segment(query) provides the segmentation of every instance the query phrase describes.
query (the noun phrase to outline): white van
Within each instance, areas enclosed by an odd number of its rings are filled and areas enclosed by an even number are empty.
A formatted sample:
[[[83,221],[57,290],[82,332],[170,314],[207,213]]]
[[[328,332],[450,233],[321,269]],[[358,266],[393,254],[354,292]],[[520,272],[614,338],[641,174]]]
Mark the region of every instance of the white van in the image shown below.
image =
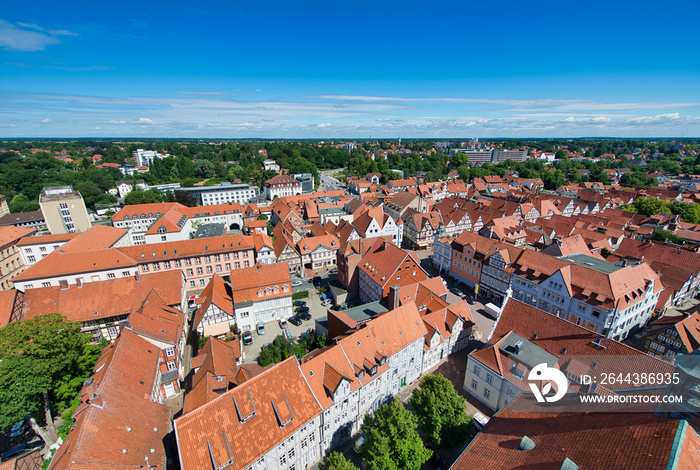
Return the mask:
[[[486,313],[494,318],[497,318],[501,311],[501,308],[491,303],[486,303],[488,304],[484,305],[484,309]]]

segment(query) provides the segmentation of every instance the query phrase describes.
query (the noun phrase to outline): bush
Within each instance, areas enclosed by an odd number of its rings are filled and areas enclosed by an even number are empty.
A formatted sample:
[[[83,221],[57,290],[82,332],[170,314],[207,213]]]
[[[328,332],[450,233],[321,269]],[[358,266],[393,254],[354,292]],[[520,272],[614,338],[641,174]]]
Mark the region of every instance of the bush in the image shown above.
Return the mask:
[[[299,358],[303,357],[309,352],[319,348],[325,347],[327,343],[327,338],[325,334],[317,336],[313,330],[309,329],[308,331],[303,333],[297,340],[291,339],[287,339],[280,335],[275,338],[272,342],[262,348],[258,358],[258,362],[261,367],[280,362],[293,355]]]
[[[309,296],[309,292],[306,290],[303,290],[295,292],[292,295],[292,299],[295,300],[297,300],[310,297]]]

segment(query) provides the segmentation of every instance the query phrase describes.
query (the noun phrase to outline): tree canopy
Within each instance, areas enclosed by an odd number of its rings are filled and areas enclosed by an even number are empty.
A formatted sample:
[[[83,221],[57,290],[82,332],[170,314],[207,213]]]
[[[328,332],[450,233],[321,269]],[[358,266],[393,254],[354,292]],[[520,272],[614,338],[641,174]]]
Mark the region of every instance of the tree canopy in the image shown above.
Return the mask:
[[[433,448],[444,447],[452,447],[460,443],[467,433],[470,420],[466,412],[466,400],[457,393],[452,383],[442,375],[430,374],[421,378],[419,388],[414,391],[410,404],[418,419],[419,427],[424,433]]]
[[[78,322],[69,322],[59,314],[49,314],[22,321],[12,322],[0,329],[0,430],[4,430],[31,414],[32,427],[50,446],[56,438],[52,413],[66,408],[79,391],[83,383],[91,374],[92,368],[100,352],[100,347],[90,343],[90,337],[82,333]],[[44,428],[39,430],[35,415],[44,414]]]
[[[341,453],[333,451],[326,458],[319,466],[319,470],[357,470],[357,467],[351,462]]]
[[[432,451],[426,448],[415,429],[418,422],[417,418],[403,406],[400,400],[395,399],[379,407],[373,416],[368,415],[363,422],[362,431],[366,437],[364,443],[360,449],[361,454],[371,470],[419,470],[424,463],[431,457]]]

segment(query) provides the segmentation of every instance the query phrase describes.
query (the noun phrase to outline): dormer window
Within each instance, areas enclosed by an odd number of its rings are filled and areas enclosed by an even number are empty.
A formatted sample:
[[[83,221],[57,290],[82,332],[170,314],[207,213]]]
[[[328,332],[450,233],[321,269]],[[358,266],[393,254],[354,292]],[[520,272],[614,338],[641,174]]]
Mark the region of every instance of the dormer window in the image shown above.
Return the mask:
[[[356,375],[358,379],[363,379],[365,375],[365,371],[364,370],[360,370]]]
[[[370,369],[370,373],[369,371],[371,377],[375,376],[377,372],[377,366],[375,365]]]
[[[260,297],[264,296],[263,295],[263,291],[264,290],[260,289],[257,291],[257,295]]]

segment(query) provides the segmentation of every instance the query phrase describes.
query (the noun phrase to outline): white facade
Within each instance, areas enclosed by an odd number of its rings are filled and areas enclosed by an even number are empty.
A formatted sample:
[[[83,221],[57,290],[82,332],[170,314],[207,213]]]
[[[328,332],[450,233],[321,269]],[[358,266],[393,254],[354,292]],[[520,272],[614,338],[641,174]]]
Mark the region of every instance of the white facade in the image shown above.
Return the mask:
[[[321,430],[320,427],[321,419],[319,414],[284,440],[269,450],[264,456],[260,458],[253,464],[245,469],[248,470],[272,470],[295,469],[300,470],[308,468],[321,460],[323,456],[319,450]]]
[[[294,196],[298,194],[302,194],[302,183],[290,177],[291,181],[287,183],[276,184],[272,185],[265,185],[265,196],[268,200],[272,200],[276,197],[281,197]]]
[[[203,336],[217,336],[225,334],[229,332],[231,327],[236,323],[235,318],[216,305],[211,301],[201,320],[196,326],[196,329],[199,334]]]
[[[87,273],[76,273],[63,276],[49,277],[45,277],[41,279],[22,281],[14,281],[14,287],[21,292],[27,289],[43,287],[60,286],[62,281],[64,281],[71,285],[81,285],[87,282],[107,281],[118,278],[131,277],[136,275],[138,271],[137,266],[127,266],[103,271],[95,271]]]
[[[255,257],[255,262],[265,264],[272,264],[277,263],[277,259],[273,248],[268,246],[263,246],[258,250],[256,250]]]
[[[162,154],[156,151],[149,150],[137,149],[136,151],[132,152],[133,156],[137,161],[137,166],[149,166],[153,161],[156,158],[162,159],[171,155],[167,154]]]
[[[39,243],[31,245],[19,247],[24,266],[29,267],[33,265],[67,242],[65,241],[56,241],[54,242]]]
[[[437,235],[434,242],[432,260],[433,265],[441,271],[444,270],[449,273],[451,265],[452,248],[451,243],[453,239],[445,237],[439,239]]]
[[[526,384],[524,380],[522,384],[508,381],[502,376],[469,355],[467,360],[467,364],[465,373],[464,390],[494,411],[501,408],[523,391]]]
[[[644,326],[650,319],[659,297],[661,290],[654,292],[654,281],[649,281],[643,299],[622,310],[615,308],[607,310],[600,306],[594,306],[586,302],[570,296],[564,285],[562,274],[558,271],[538,285],[513,272],[511,279],[511,286],[513,290],[513,298],[551,313],[609,338],[624,339],[633,328]]]
[[[420,377],[423,358],[424,337],[421,337],[386,360],[389,368],[351,394],[349,384],[345,389],[339,391],[333,405],[324,411],[322,415],[322,433],[321,452],[325,453],[338,443],[332,437],[338,435],[340,429],[346,426],[349,433],[353,434],[359,432],[365,416],[374,413],[379,406],[389,401],[402,387],[411,383]]]
[[[451,354],[456,351],[465,348],[468,342],[468,337],[471,330],[464,330],[464,320],[457,319],[451,327],[450,334],[443,336],[439,331],[435,331],[433,335],[427,341],[428,350],[424,351],[422,369],[423,375],[440,364]]]
[[[235,322],[241,331],[253,331],[259,322],[267,323],[273,321],[278,321],[293,316],[291,289],[287,285],[288,296],[250,302],[235,302],[235,290],[234,293],[234,302]]]
[[[206,188],[206,191],[201,191],[201,204],[204,206],[231,203],[237,203],[244,204],[259,196],[259,190],[257,186],[243,185],[222,185],[218,186]]]
[[[126,197],[133,189],[131,181],[120,181],[117,185],[117,189],[119,197],[122,198]],[[146,191],[146,184],[141,181],[140,183],[136,183],[134,186],[138,189]]]

